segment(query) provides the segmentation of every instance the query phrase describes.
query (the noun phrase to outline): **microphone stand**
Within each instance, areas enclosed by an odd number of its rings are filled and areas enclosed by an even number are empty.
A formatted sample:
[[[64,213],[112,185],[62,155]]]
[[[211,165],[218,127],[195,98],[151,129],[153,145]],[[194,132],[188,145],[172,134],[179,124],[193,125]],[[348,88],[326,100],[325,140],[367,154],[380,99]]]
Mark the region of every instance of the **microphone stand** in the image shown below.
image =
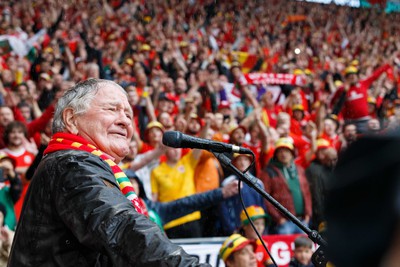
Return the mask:
[[[313,253],[312,260],[316,267],[325,267],[327,262],[324,251],[327,247],[328,244],[316,230],[312,230],[306,226],[295,216],[291,213],[283,206],[270,195],[257,185],[257,178],[248,174],[249,173],[243,173],[231,164],[231,159],[223,153],[216,152],[212,152],[222,165],[228,168],[234,172],[241,180],[260,194],[285,216],[299,227],[303,231],[304,231],[311,240],[321,246]]]

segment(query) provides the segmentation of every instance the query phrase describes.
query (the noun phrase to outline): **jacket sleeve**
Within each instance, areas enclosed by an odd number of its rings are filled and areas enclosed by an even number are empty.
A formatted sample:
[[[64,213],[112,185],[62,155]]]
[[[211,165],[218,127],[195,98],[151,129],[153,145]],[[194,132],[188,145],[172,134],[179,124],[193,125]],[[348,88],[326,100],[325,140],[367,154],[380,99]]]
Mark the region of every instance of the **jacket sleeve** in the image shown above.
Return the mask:
[[[29,137],[33,137],[36,132],[38,132],[43,131],[50,120],[52,119],[53,115],[55,109],[54,104],[51,104],[43,113],[40,117],[34,120],[27,125],[28,133]]]
[[[152,209],[158,213],[162,220],[164,225],[168,222],[186,215],[198,210],[202,210],[212,206],[219,203],[223,200],[222,189],[218,188],[220,189],[211,190],[200,194],[196,194],[169,202],[151,202]]]
[[[371,76],[370,76],[366,79],[362,81],[364,84],[366,89],[368,89],[372,83],[376,80],[385,72],[392,67],[388,64],[384,64],[384,65],[380,67],[373,72]]]
[[[110,167],[99,158],[87,156],[77,156],[66,163],[57,178],[54,197],[56,211],[65,224],[77,239],[81,243],[93,250],[106,255],[111,261],[113,266],[210,266],[207,264],[199,264],[198,259],[189,255],[180,247],[172,243],[158,227],[146,217],[136,211],[130,201],[120,191]]]

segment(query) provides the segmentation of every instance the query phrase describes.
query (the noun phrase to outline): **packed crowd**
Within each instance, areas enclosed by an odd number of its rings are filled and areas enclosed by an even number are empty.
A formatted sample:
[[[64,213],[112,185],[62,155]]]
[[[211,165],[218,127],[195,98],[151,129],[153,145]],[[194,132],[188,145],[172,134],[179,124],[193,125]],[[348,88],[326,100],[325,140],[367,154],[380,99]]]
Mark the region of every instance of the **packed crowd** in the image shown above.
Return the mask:
[[[107,1],[6,0],[0,2],[0,127],[1,211],[5,219],[1,231],[3,248],[7,250],[22,208],[23,199],[33,174],[51,137],[52,118],[57,99],[69,88],[78,82],[90,78],[113,80],[125,89],[134,112],[135,135],[131,143],[131,152],[121,164],[145,203],[157,211],[149,214],[171,238],[231,235],[242,226],[240,197],[234,193],[238,177],[219,163],[213,155],[206,151],[167,148],[161,144],[163,132],[170,130],[250,148],[255,153],[255,164],[249,170],[263,188],[305,224],[322,231],[325,225],[323,204],[327,180],[341,152],[362,135],[380,133],[397,127],[400,121],[400,105],[397,88],[400,81],[400,35],[399,14],[385,14],[376,9],[355,9],[350,7],[280,0],[262,1],[156,1],[111,0]],[[240,189],[246,206],[260,208],[267,214],[265,233],[289,234],[302,232],[246,184]],[[185,201],[167,210],[154,203],[167,203],[223,187],[217,198],[220,202],[195,209]],[[234,154],[230,156],[234,166],[243,172],[251,165],[252,157]]]

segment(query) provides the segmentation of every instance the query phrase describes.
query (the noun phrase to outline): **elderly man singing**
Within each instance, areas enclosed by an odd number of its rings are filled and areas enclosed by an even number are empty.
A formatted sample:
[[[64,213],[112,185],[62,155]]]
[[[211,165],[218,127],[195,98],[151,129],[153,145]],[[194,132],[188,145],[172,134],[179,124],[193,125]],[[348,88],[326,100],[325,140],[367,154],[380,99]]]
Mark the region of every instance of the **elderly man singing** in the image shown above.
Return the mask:
[[[53,123],[53,136],[32,181],[24,203],[23,213],[17,229],[8,266],[167,266],[210,266],[199,264],[197,259],[186,254],[182,248],[170,242],[157,226],[145,216],[146,211],[134,192],[129,180],[117,165],[129,151],[129,142],[133,134],[132,119],[133,114],[124,90],[114,82],[103,80],[91,79],[79,83],[66,92],[58,102]]]

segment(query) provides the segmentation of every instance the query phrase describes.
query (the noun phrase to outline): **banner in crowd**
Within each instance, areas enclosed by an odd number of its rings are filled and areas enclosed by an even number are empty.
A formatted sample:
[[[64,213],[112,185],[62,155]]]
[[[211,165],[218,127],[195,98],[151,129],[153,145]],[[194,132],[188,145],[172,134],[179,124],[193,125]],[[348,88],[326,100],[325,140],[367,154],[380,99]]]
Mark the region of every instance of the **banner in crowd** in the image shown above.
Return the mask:
[[[39,30],[36,34],[31,37],[28,37],[27,33],[16,35],[0,35],[0,53],[7,53],[11,51],[12,51],[17,55],[21,57],[23,57],[27,55],[32,47],[38,42],[40,42],[40,39],[45,35],[47,31],[46,29]]]
[[[386,5],[385,12],[389,13],[394,12],[400,12],[400,0],[387,0]]]
[[[355,7],[369,8],[373,7],[377,7],[382,10],[383,10],[387,13],[396,12],[400,12],[400,0],[305,0],[308,2],[315,2],[320,3],[329,4],[333,3],[337,5],[345,5]]]
[[[255,66],[258,60],[259,59],[257,55],[241,51],[232,51],[231,53],[231,57],[236,59],[241,65],[241,68],[243,73],[249,73]],[[261,71],[265,71],[267,67],[267,63],[264,61],[259,70]]]
[[[355,7],[360,7],[360,1],[363,1],[361,0],[306,0],[306,2],[313,2],[327,4],[333,4],[331,3],[338,5],[343,5]]]
[[[386,13],[396,12],[400,12],[400,0],[360,0],[360,6],[369,8],[372,7],[377,7],[383,10],[385,10]]]
[[[303,15],[287,15],[284,21],[282,22],[282,26],[286,26],[291,23],[302,22],[303,22],[307,20],[307,16]]]
[[[222,244],[226,238],[203,238],[201,239],[183,239],[171,240],[174,242],[182,246],[184,250],[190,254],[199,258],[200,262],[205,262],[210,264],[214,267],[221,267],[225,266],[222,260],[218,257],[219,250]],[[276,262],[280,267],[287,267],[293,254],[294,244],[294,240],[301,235],[267,235],[262,238],[265,240],[267,246]]]
[[[241,84],[252,84],[257,85],[262,84],[285,85],[296,85],[301,86],[306,84],[306,80],[304,76],[303,75],[299,75],[279,73],[250,73],[244,75],[244,79],[240,80]]]

